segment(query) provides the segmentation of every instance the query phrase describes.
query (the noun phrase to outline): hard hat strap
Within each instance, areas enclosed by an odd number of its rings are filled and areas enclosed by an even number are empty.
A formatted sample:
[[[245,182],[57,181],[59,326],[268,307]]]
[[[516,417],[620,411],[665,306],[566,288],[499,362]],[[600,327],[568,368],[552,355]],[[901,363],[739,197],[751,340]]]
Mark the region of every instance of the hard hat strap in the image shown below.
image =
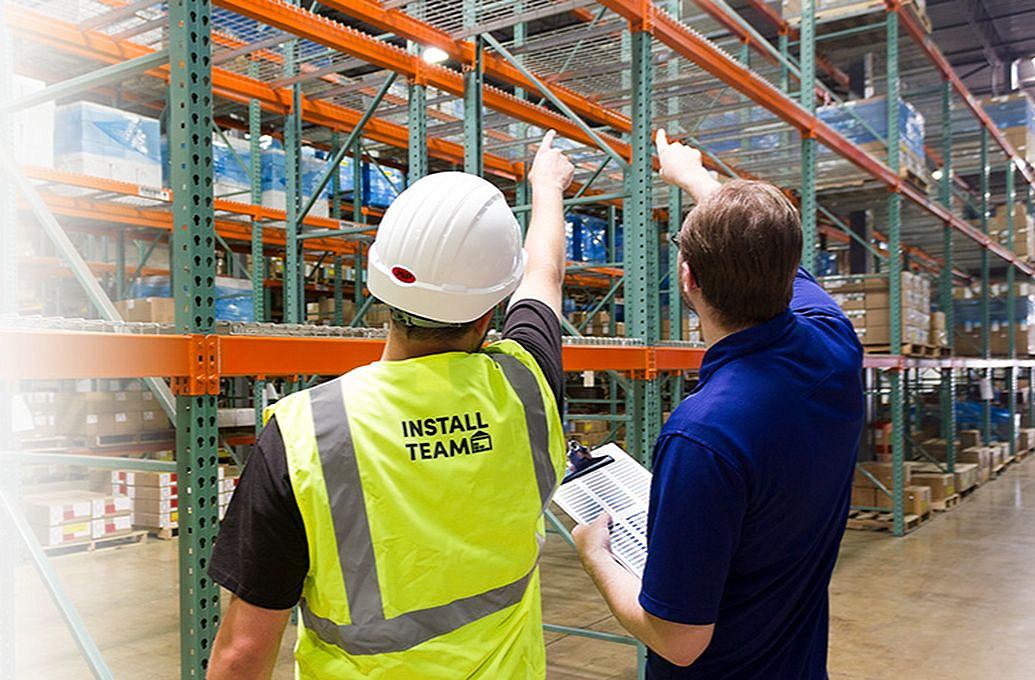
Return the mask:
[[[404,326],[431,329],[462,328],[468,325],[468,323],[456,323],[442,322],[415,315],[393,307],[391,311],[392,320]]]

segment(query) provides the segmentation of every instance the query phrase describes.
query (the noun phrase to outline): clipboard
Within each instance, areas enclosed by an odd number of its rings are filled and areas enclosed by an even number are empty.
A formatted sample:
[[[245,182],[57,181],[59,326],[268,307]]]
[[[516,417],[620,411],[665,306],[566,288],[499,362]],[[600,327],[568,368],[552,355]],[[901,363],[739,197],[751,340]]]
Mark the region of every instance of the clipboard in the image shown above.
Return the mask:
[[[592,523],[602,512],[607,512],[612,519],[611,540],[612,553],[617,561],[634,574],[641,578],[647,555],[647,517],[651,480],[651,473],[614,443],[609,443],[592,451],[593,463],[567,476],[554,496],[554,500],[560,508],[578,524]]]

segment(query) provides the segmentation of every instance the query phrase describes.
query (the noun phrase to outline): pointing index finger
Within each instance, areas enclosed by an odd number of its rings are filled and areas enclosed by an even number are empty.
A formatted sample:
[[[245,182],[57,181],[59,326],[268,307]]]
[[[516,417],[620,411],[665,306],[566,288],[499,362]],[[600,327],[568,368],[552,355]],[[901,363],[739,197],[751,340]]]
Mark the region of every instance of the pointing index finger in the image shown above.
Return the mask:
[[[552,147],[552,143],[556,134],[556,130],[550,129],[545,134],[540,146],[540,149],[549,149]]]
[[[659,128],[656,135],[656,145],[660,152],[669,146],[664,128]]]

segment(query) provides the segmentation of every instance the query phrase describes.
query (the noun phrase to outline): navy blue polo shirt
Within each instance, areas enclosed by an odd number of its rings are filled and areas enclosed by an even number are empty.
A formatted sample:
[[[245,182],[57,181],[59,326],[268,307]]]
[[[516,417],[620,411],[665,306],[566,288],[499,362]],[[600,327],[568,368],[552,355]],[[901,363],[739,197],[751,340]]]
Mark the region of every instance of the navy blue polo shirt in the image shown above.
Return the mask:
[[[673,412],[655,446],[648,529],[648,554],[639,602],[652,615],[678,623],[715,626],[712,642],[692,666],[680,669],[651,652],[648,663],[648,678],[713,679],[823,679],[827,678],[828,586],[846,521],[855,460],[864,418],[861,370],[862,350],[851,324],[834,301],[803,271],[798,271],[790,308],[771,320],[727,336],[706,351],[697,387]]]

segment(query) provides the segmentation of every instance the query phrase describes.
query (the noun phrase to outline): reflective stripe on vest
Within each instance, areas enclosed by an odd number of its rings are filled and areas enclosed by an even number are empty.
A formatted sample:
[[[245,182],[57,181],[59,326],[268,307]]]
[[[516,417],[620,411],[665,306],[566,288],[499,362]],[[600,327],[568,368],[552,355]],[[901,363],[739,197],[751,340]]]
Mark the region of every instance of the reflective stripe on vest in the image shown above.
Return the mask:
[[[313,613],[304,597],[300,607],[305,627],[324,641],[352,655],[371,655],[403,651],[431,639],[445,634],[520,602],[539,562],[521,578],[486,592],[459,599],[446,604],[405,613],[391,619],[385,619],[365,501],[340,381],[333,380],[310,390],[310,402],[316,440],[329,500],[334,516],[334,531],[352,624],[342,625]],[[550,499],[556,479],[549,448],[548,424],[543,397],[533,372],[514,356],[494,353],[489,356],[498,364],[522,403],[525,414],[537,485],[544,510]]]

